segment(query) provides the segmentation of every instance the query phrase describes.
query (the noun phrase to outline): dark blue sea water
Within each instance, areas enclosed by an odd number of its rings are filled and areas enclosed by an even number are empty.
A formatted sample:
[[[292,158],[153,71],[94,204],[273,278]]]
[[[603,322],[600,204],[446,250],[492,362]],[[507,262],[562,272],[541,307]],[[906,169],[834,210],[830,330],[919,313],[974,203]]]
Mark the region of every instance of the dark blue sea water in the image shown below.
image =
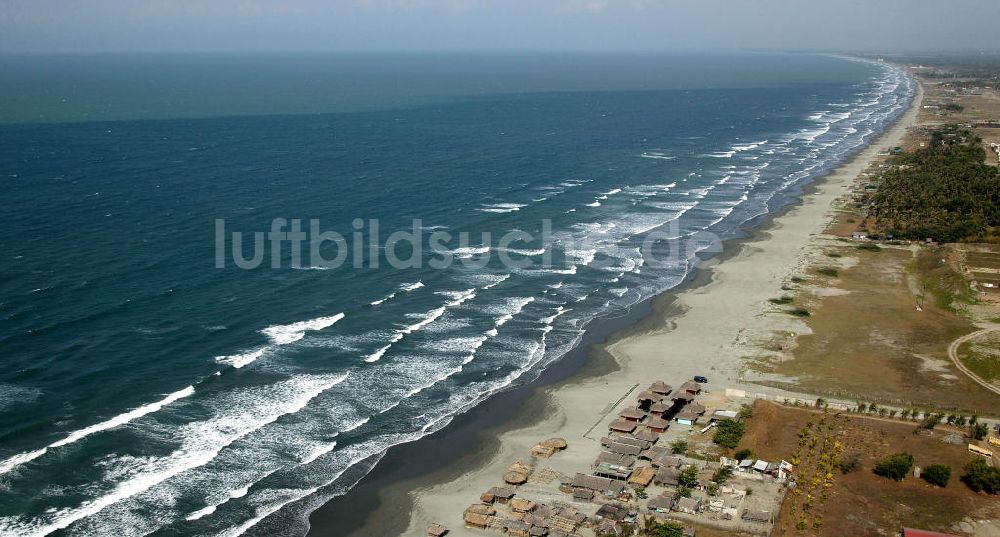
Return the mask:
[[[904,72],[888,65],[831,57],[795,55],[665,56],[648,55],[145,57],[3,57],[0,83],[0,389],[0,535],[297,535],[304,513],[353,485],[344,472],[395,445],[420,439],[499,390],[534,379],[539,370],[574,346],[592,318],[678,285],[690,270],[692,256],[776,207],[790,189],[816,177],[859,148],[905,108],[916,87]],[[445,257],[425,250],[420,268],[318,267],[308,259],[296,268],[288,244],[253,270],[240,269],[232,259],[232,232],[242,232],[245,257],[254,252],[253,232],[268,232],[277,218],[320,221],[322,229],[353,237],[356,218],[379,245],[398,229],[471,234],[470,244],[446,243],[453,265],[434,269],[426,261]],[[537,236],[547,226],[550,239],[499,245],[499,237],[516,230]],[[225,225],[223,268],[217,268],[217,226]],[[512,266],[498,258],[501,252],[533,266]],[[670,238],[643,250],[651,233]],[[386,251],[363,249],[369,261]]]

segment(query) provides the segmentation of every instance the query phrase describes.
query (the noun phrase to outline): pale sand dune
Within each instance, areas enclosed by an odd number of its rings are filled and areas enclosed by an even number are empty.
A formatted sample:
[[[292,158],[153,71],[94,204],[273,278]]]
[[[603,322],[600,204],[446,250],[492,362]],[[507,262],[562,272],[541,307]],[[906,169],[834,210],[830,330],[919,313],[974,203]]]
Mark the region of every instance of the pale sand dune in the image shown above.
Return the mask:
[[[679,293],[676,303],[683,312],[668,317],[661,314],[649,331],[627,336],[608,347],[621,369],[599,377],[543,388],[550,404],[539,420],[528,426],[507,431],[499,436],[499,445],[489,462],[451,481],[423,488],[411,493],[414,506],[406,535],[425,535],[425,529],[432,520],[450,527],[452,535],[484,535],[480,532],[463,528],[462,511],[490,486],[499,485],[503,470],[515,460],[530,461],[529,450],[537,441],[554,436],[568,439],[569,449],[542,463],[567,474],[585,470],[599,451],[599,439],[615,413],[603,414],[635,385],[662,379],[675,386],[699,373],[710,378],[709,390],[716,391],[729,387],[774,392],[736,383],[737,373],[744,350],[738,342],[743,332],[758,333],[790,327],[795,321],[787,315],[762,315],[769,298],[780,296],[783,280],[806,260],[804,252],[814,236],[821,233],[829,220],[832,202],[847,192],[851,184],[876,156],[879,148],[900,145],[907,128],[915,123],[922,90],[909,110],[894,126],[862,152],[818,183],[816,190],[766,228],[764,232],[738,246],[738,253],[713,267],[709,284]],[[636,392],[618,407],[629,405]]]

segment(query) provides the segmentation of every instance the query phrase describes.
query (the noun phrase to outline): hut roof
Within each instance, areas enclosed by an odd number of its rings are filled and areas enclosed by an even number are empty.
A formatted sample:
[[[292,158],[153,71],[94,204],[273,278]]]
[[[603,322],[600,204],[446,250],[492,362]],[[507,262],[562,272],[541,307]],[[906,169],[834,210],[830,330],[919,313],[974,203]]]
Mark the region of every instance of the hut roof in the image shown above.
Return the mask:
[[[692,402],[686,406],[684,410],[686,412],[690,412],[699,414],[704,414],[706,411],[706,407],[696,402]]]
[[[601,506],[596,513],[595,516],[617,521],[621,521],[629,516],[629,510],[626,506],[612,503],[608,503]]]
[[[663,452],[663,453],[651,460],[653,464],[660,467],[673,468],[679,468],[682,464],[682,459],[679,457],[668,452]]]
[[[574,478],[572,484],[573,488],[584,488],[596,491],[604,491],[614,489],[614,482],[610,479],[596,476],[577,473]]]
[[[668,411],[672,407],[662,402],[655,402],[650,407],[650,412],[656,414],[661,414]]]
[[[649,390],[643,390],[637,397],[638,402],[645,402],[647,401],[656,402],[661,400],[661,396]]]
[[[618,479],[626,479],[630,476],[631,471],[628,467],[610,464],[608,463],[599,463],[593,470],[595,475],[602,476],[609,476]]]
[[[539,526],[532,526],[529,531],[529,535],[533,537],[542,537],[548,534],[548,532],[546,528]]]
[[[531,474],[531,467],[527,465],[521,461],[516,461],[508,467],[507,471],[527,474]]]
[[[655,482],[667,485],[676,485],[679,483],[679,479],[681,472],[678,468],[670,467],[661,467],[657,473],[655,478]]]
[[[647,466],[636,469],[628,479],[628,484],[645,487],[648,486],[652,481],[656,474],[656,469]]]
[[[528,475],[524,473],[513,471],[508,471],[503,475],[503,479],[506,483],[514,485],[519,485],[527,482]]]
[[[659,438],[658,434],[644,427],[639,429],[632,433],[635,438],[642,441],[647,443],[647,448],[649,447],[648,444],[655,443]]]
[[[609,452],[605,451],[600,453],[595,461],[595,466],[604,463],[608,463],[621,466],[628,467],[632,466],[635,462],[635,457],[633,456]]]
[[[427,535],[431,537],[441,537],[447,533],[448,533],[448,529],[442,525],[437,523],[432,523],[427,529]]]
[[[464,520],[466,524],[479,527],[485,527],[489,525],[490,517],[486,515],[472,512],[466,512],[464,516]]]
[[[632,445],[622,443],[618,442],[613,442],[607,449],[613,453],[635,456],[639,454],[642,450],[640,447]]]
[[[650,500],[647,505],[649,509],[654,510],[667,511],[671,510],[676,500],[677,496],[676,492],[672,491],[665,491],[657,497]]]
[[[630,422],[626,420],[616,419],[609,424],[609,429],[613,431],[630,433],[636,429],[637,425],[635,422]]]
[[[548,447],[559,450],[565,449],[569,446],[566,440],[562,438],[551,438],[541,442],[541,444]]]
[[[473,504],[468,508],[466,510],[467,513],[474,513],[486,515],[492,515],[496,513],[496,510],[492,506],[481,504]]]
[[[724,410],[717,410],[712,414],[712,418],[717,420],[724,419],[734,419],[738,418],[738,412],[734,411]]]
[[[680,391],[685,391],[694,394],[700,393],[701,389],[700,385],[690,380],[683,383],[679,388]]]
[[[508,487],[493,487],[487,491],[490,494],[494,495],[495,497],[509,499],[515,496],[514,490]]]
[[[554,454],[556,450],[554,448],[540,444],[537,444],[531,448],[531,455],[537,457],[547,458]]]
[[[641,440],[635,437],[634,433],[631,435],[624,435],[616,436],[609,440],[613,443],[618,443],[635,446],[641,449],[645,449],[649,447],[649,441]]]
[[[764,511],[745,509],[741,517],[744,520],[756,522],[771,522],[771,515],[768,511]]]
[[[682,511],[697,511],[701,504],[700,500],[690,497],[681,497],[676,501],[677,510]]]
[[[683,391],[672,397],[673,400],[678,401],[690,402],[690,401],[694,400],[695,396],[691,392]]]
[[[658,394],[663,395],[667,395],[672,391],[672,387],[661,380],[657,380],[649,387],[648,391]]]
[[[491,492],[485,492],[480,495],[480,501],[485,504],[489,504],[494,503],[495,497]]]
[[[656,428],[665,429],[669,426],[669,422],[659,417],[655,417],[651,418],[647,424],[648,427],[652,428]]]
[[[585,488],[577,488],[573,490],[573,495],[574,499],[579,500],[592,500],[595,494],[594,490]]]
[[[628,407],[623,410],[619,413],[619,417],[626,419],[640,420],[646,416],[646,412],[641,410],[636,407]]]
[[[511,509],[518,512],[522,512],[526,513],[532,511],[536,506],[535,502],[527,499],[520,498],[516,498],[510,501],[510,505]]]

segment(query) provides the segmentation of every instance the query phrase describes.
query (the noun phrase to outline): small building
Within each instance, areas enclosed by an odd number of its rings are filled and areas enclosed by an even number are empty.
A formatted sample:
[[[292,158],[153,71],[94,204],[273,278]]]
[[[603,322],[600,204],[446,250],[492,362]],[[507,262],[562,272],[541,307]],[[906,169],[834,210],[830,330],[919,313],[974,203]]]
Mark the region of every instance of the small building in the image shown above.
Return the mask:
[[[686,392],[693,395],[698,395],[701,391],[701,386],[697,383],[690,380],[685,382],[677,389],[681,392]]]
[[[670,410],[671,406],[665,403],[661,402],[657,402],[650,405],[649,412],[654,415],[661,416]]]
[[[650,500],[647,505],[649,510],[658,513],[666,513],[673,509],[677,497],[677,493],[673,491],[665,491],[657,497]]]
[[[717,410],[712,414],[711,419],[715,421],[725,419],[735,420],[739,418],[739,413],[735,411],[725,410]]]
[[[655,433],[662,433],[666,431],[669,426],[669,422],[662,418],[653,416],[646,425],[649,430]]]
[[[642,450],[640,447],[618,442],[612,442],[607,448],[610,452],[618,454],[633,456],[637,456]]]
[[[860,231],[856,231],[852,233],[852,238],[855,240],[866,240],[869,238],[868,237],[867,233]]]
[[[665,396],[670,394],[672,390],[672,387],[661,380],[656,380],[648,389],[648,391],[661,396]]]
[[[701,501],[698,499],[690,497],[681,497],[676,502],[674,506],[674,510],[684,513],[693,514],[697,514],[701,507]]]
[[[631,475],[632,471],[629,467],[615,465],[607,463],[599,463],[593,468],[593,472],[596,476],[612,478],[612,479],[625,480]]]
[[[465,525],[470,528],[486,530],[490,522],[490,517],[486,515],[472,512],[465,512],[464,519]]]
[[[534,510],[536,506],[535,502],[527,499],[521,498],[515,498],[510,501],[510,505],[511,509],[515,512],[524,513],[528,513]]]
[[[591,501],[594,499],[595,493],[593,490],[584,488],[577,488],[573,490],[573,499],[576,501]]]
[[[600,494],[616,497],[624,490],[624,485],[609,478],[579,473],[577,473],[574,478],[571,485],[573,489],[581,488],[588,489]]]
[[[626,467],[630,467],[635,463],[636,457],[628,455],[614,453],[605,451],[600,453],[594,463],[595,467],[602,463],[606,463]]]
[[[594,516],[602,519],[613,520],[617,522],[623,521],[630,517],[630,510],[624,505],[613,503],[602,504]]]
[[[634,470],[628,480],[628,484],[637,487],[648,487],[653,480],[656,474],[656,470],[653,467],[645,466]]]
[[[639,422],[646,417],[647,413],[643,411],[636,407],[629,407],[619,412],[619,417],[625,420],[635,422]]]
[[[695,399],[695,394],[685,391],[681,391],[671,397],[675,405],[683,405],[689,403]]]
[[[657,467],[666,468],[679,468],[683,463],[681,458],[667,451],[652,459],[652,464]]]
[[[680,483],[679,479],[682,471],[678,468],[672,467],[661,467],[658,471],[654,479],[655,483],[668,486],[676,486]]]
[[[632,432],[633,437],[646,443],[650,445],[656,443],[659,439],[659,435],[646,427],[639,429],[633,433]]]
[[[631,433],[637,429],[637,423],[621,419],[617,419],[612,421],[609,425],[609,430],[616,432],[623,433]]]
[[[494,503],[507,504],[515,495],[514,490],[508,487],[493,487],[487,491],[487,494],[491,494],[494,498]]]

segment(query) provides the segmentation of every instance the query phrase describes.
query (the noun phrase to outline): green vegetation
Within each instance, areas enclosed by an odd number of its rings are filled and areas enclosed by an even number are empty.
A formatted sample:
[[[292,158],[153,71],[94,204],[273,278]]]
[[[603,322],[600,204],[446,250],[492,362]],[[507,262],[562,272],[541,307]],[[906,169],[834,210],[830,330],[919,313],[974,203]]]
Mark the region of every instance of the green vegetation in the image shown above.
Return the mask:
[[[976,492],[985,492],[989,494],[996,494],[1000,493],[1000,468],[991,466],[984,459],[976,459],[968,464],[965,468],[966,474],[962,476],[962,481],[971,489]]]
[[[679,439],[670,444],[671,452],[674,454],[683,454],[687,452],[688,448],[688,444],[684,439]]]
[[[923,429],[932,430],[941,422],[942,416],[938,414],[934,414],[926,414],[921,423],[919,427]]]
[[[864,243],[857,246],[858,249],[867,251],[876,252],[880,252],[882,249],[878,244],[872,243]]]
[[[973,304],[977,302],[976,294],[962,274],[955,270],[942,259],[943,253],[937,249],[924,249],[908,267],[919,279],[920,286],[932,296],[934,303],[938,308],[955,313],[959,312],[959,306],[963,304]]]
[[[801,283],[805,281],[805,279],[801,277],[796,276],[792,276],[789,280],[793,283]]]
[[[645,528],[642,534],[649,537],[683,537],[683,525],[679,523],[671,521],[659,522],[652,517],[645,518]]]
[[[896,157],[892,166],[883,174],[877,190],[869,200],[880,231],[902,239],[920,240],[931,238],[941,242],[981,241],[994,235],[995,228],[1000,224],[1000,201],[996,195],[1000,190],[1000,173],[997,168],[985,163],[986,153],[981,146],[981,140],[968,129],[950,125],[934,133],[929,147]]]
[[[740,461],[750,459],[754,457],[754,453],[750,448],[745,448],[739,450],[735,452],[734,457],[735,459]]]
[[[733,475],[733,471],[732,467],[728,466],[723,466],[714,472],[712,477],[712,481],[719,484],[723,484]]]
[[[827,257],[834,258],[841,258],[842,256],[842,254],[835,252],[827,252],[826,255]]]
[[[741,420],[750,419],[753,415],[753,406],[748,404],[742,404],[740,409],[738,415]]]
[[[786,305],[792,303],[794,300],[794,298],[788,295],[781,296],[783,297],[769,299],[769,302],[776,305]]]
[[[724,419],[717,422],[716,431],[713,437],[713,442],[721,446],[732,449],[736,448],[745,431],[745,426],[743,422],[728,419]]]
[[[989,432],[989,428],[987,424],[981,423],[975,423],[970,425],[970,437],[971,437],[977,440],[981,440],[985,439]]]
[[[836,277],[839,275],[839,271],[833,267],[821,267],[816,270],[816,272],[822,275],[832,277]]]
[[[691,465],[684,468],[678,478],[679,483],[683,486],[691,488],[698,484],[698,470],[696,466]]]
[[[947,486],[951,476],[951,467],[946,465],[937,464],[929,466],[922,471],[921,478],[933,485],[941,487]]]
[[[978,376],[984,380],[990,382],[1000,378],[1000,348],[997,348],[995,343],[991,346],[973,342],[966,342],[959,347],[957,355],[961,362]]]
[[[801,307],[797,307],[790,310],[786,310],[786,313],[798,317],[808,317],[812,314],[806,309]]]
[[[905,452],[901,452],[889,456],[877,462],[873,470],[875,474],[892,479],[896,481],[900,481],[911,471],[913,464],[913,456]]]

